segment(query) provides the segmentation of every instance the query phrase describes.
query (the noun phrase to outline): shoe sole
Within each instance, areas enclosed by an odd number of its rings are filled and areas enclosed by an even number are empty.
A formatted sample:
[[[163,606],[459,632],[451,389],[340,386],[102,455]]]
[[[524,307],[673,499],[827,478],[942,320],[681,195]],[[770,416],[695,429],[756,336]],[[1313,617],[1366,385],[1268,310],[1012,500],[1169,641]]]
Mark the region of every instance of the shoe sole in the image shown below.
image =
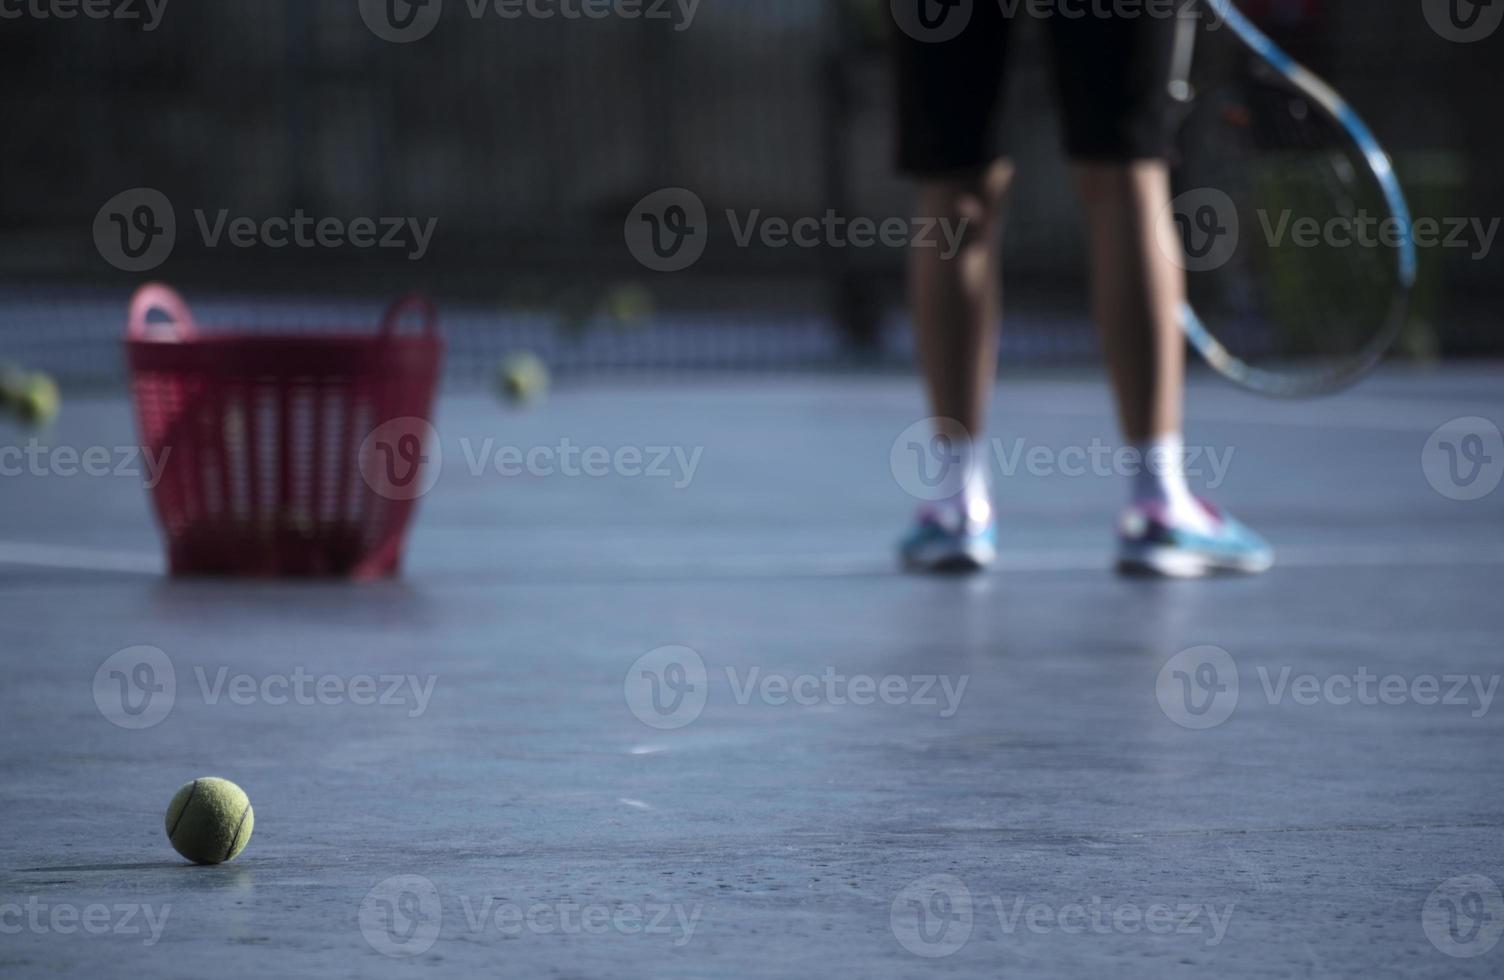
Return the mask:
[[[917,556],[904,555],[903,566],[906,571],[945,574],[975,574],[986,570],[996,561],[996,548],[989,546],[982,545],[959,548],[948,548]]]
[[[1268,571],[1273,565],[1273,555],[1259,555],[1242,558],[1219,558],[1180,549],[1157,546],[1130,546],[1122,548],[1117,564],[1118,573],[1128,577],[1193,579],[1218,576],[1255,575]]]

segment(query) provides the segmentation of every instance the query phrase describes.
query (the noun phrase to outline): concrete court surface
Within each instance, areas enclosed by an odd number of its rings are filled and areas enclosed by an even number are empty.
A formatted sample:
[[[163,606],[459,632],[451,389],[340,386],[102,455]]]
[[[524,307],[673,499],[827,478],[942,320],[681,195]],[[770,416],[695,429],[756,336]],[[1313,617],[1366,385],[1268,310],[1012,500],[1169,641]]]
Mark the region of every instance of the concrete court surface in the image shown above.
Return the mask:
[[[677,377],[568,386],[533,413],[508,412],[481,396],[454,395],[440,406],[440,481],[423,502],[402,581],[362,586],[165,580],[141,476],[61,476],[58,460],[0,480],[0,622],[5,738],[0,743],[0,976],[29,977],[919,977],[1496,977],[1504,974],[1504,704],[1493,703],[1504,664],[1504,497],[1496,425],[1504,421],[1504,369],[1487,365],[1429,373],[1389,372],[1336,399],[1295,404],[1260,401],[1206,378],[1194,385],[1189,440],[1225,462],[1212,495],[1275,541],[1282,564],[1263,578],[1176,584],[1120,580],[1106,570],[1123,481],[1081,457],[1114,437],[1107,394],[1095,374],[1004,381],[994,416],[1005,559],[985,577],[921,579],[894,572],[890,548],[913,506],[891,463],[896,439],[924,413],[915,383],[900,377]],[[233,864],[187,866],[165,841],[161,814],[180,783],[211,773],[238,781],[256,806],[255,837]],[[131,446],[135,430],[123,399],[73,400],[41,447]],[[563,472],[562,439],[574,446],[642,449],[604,478]],[[500,476],[490,464],[502,447],[542,448],[524,475]]]

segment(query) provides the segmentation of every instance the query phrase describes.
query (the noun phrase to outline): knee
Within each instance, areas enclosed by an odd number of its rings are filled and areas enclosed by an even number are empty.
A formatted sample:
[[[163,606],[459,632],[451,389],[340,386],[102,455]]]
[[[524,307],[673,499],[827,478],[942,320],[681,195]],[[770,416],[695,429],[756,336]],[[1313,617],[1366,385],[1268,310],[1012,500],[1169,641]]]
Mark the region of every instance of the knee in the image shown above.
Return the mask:
[[[919,183],[919,213],[924,218],[950,222],[959,226],[962,246],[984,243],[990,239],[1002,221],[1013,174],[1012,163],[1001,161],[989,167],[975,172],[926,178]]]

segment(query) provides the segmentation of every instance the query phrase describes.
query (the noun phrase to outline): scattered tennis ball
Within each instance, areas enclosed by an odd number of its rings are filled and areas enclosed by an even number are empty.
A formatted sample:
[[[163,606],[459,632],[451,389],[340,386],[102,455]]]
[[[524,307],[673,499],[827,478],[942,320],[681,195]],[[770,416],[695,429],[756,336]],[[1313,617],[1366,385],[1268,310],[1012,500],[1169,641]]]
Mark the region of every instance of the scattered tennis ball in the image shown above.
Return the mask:
[[[655,304],[652,292],[639,283],[627,282],[615,286],[606,294],[602,307],[605,313],[620,326],[636,326],[652,316],[655,310]]]
[[[497,376],[498,389],[503,398],[515,404],[524,404],[539,401],[546,395],[550,384],[549,369],[538,356],[526,351],[505,357],[498,367]]]
[[[243,850],[251,836],[254,824],[253,809],[244,791],[232,782],[218,777],[201,777],[182,786],[173,797],[166,812],[165,829],[174,849],[185,858],[199,864],[217,864],[231,860]]]
[[[41,372],[35,372],[26,376],[18,394],[16,409],[24,420],[32,424],[45,424],[51,422],[59,413],[61,402],[60,391],[55,381],[51,376]]]

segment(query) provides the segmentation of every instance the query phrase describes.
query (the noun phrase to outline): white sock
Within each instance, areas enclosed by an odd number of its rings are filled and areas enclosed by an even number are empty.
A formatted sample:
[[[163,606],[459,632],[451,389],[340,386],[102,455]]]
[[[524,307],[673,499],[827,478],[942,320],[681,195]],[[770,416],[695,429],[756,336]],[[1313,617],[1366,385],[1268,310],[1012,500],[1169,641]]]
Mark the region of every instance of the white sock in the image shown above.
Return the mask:
[[[1184,472],[1184,448],[1182,436],[1176,434],[1162,436],[1134,447],[1140,454],[1141,465],[1130,481],[1130,503],[1156,502],[1164,509],[1166,518],[1171,525],[1193,533],[1210,534],[1216,529],[1215,520],[1190,490]]]
[[[984,444],[971,439],[951,437],[950,449],[956,464],[965,475],[959,490],[952,496],[936,502],[936,508],[944,518],[959,520],[963,517],[974,526],[990,523],[992,516],[992,502]]]

